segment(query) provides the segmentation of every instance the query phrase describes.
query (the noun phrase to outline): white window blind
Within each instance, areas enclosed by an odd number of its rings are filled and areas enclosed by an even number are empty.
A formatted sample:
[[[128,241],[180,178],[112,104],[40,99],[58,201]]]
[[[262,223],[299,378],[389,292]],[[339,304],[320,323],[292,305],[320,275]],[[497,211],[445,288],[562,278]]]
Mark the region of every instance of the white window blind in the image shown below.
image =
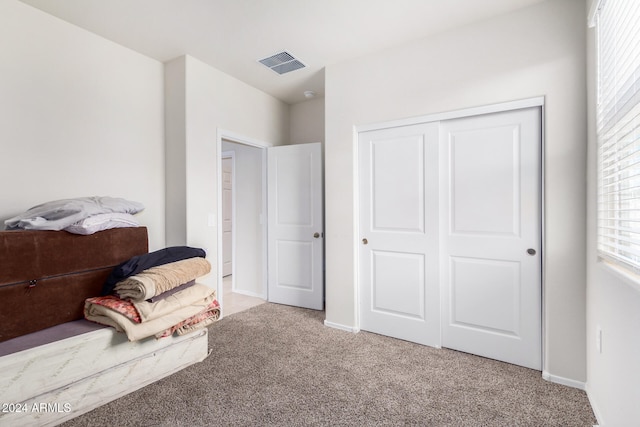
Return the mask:
[[[640,0],[605,0],[600,3],[595,19],[597,34],[598,85],[597,92],[598,181],[598,249],[601,256],[640,271]]]

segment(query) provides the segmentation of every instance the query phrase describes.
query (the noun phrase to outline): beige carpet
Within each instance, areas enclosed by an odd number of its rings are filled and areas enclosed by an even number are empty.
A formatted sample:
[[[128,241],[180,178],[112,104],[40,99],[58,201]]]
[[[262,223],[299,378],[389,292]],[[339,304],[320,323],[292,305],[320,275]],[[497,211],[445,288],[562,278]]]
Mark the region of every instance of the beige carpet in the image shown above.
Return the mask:
[[[415,426],[591,426],[596,423],[585,392],[544,381],[540,372],[446,349],[439,350],[365,332],[354,334],[323,326],[324,313],[268,303],[230,316],[209,327],[212,354],[204,361],[68,422],[64,426]]]

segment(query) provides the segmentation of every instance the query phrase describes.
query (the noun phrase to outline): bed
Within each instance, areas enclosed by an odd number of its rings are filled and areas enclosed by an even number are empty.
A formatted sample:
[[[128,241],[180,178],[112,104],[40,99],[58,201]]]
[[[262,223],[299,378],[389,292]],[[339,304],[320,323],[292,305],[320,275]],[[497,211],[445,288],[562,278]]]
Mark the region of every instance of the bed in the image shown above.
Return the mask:
[[[133,391],[204,359],[208,353],[208,332],[206,328],[182,335],[156,339],[152,337],[133,342],[128,340],[126,335],[112,328],[83,320],[83,307],[86,299],[99,295],[105,280],[116,265],[130,258],[148,252],[147,231],[143,226],[105,230],[88,236],[72,234],[65,231],[0,231],[0,367],[0,424],[13,426],[56,425]]]

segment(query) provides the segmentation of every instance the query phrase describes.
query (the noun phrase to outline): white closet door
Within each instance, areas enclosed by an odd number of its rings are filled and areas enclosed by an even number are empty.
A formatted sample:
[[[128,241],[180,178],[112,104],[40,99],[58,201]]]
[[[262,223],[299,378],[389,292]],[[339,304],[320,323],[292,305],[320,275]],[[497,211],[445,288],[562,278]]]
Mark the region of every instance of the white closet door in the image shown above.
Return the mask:
[[[442,232],[441,236],[443,296],[442,346],[541,370],[541,121],[539,108],[525,109],[446,121],[441,124],[441,204]]]
[[[360,329],[437,347],[440,343],[438,272],[438,146],[438,124],[426,124],[359,133],[359,175],[360,221],[359,263]]]

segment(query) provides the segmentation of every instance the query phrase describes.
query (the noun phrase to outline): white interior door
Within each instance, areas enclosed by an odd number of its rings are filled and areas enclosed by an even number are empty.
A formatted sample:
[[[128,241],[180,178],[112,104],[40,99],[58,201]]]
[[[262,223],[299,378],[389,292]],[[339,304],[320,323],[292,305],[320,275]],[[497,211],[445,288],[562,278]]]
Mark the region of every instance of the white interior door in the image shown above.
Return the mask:
[[[323,242],[324,238],[323,225],[322,170],[321,143],[271,147],[267,150],[268,168],[268,300],[272,302],[321,310],[324,304]]]
[[[441,272],[443,283],[442,346],[541,370],[541,121],[539,108],[525,109],[446,121],[441,124],[441,208],[442,228],[441,241],[442,257]]]
[[[222,254],[223,258],[223,277],[231,275],[233,270],[233,181],[233,157],[223,157],[222,161],[222,244],[223,250]]]
[[[359,253],[360,329],[432,346],[440,346],[440,329],[438,255],[438,123],[425,124],[364,132],[359,134],[359,158],[360,234]]]

